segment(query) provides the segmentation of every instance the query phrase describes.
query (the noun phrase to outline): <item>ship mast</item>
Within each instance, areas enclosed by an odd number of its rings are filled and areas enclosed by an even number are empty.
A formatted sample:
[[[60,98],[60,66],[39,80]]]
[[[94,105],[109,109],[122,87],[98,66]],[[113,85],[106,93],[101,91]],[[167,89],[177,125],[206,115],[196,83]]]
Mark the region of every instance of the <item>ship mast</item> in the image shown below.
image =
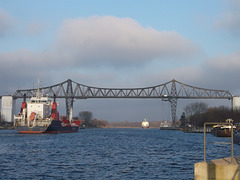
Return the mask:
[[[38,85],[36,97],[39,99],[40,97],[40,92],[39,87],[40,81],[38,77]]]

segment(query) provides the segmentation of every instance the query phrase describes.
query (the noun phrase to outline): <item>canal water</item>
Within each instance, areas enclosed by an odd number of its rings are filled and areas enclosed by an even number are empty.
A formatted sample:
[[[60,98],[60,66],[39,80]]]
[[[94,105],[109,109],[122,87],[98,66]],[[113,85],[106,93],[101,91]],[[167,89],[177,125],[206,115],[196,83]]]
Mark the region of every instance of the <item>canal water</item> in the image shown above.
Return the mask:
[[[98,180],[107,179],[113,180],[132,179],[194,179],[194,164],[203,160],[203,133],[186,133],[179,131],[151,129],[83,129],[77,133],[61,134],[20,134],[13,130],[0,130],[0,179],[84,179],[88,180],[100,179]],[[231,156],[231,145],[217,144],[207,144],[207,160]],[[207,142],[230,142],[230,138],[220,138],[207,134]],[[239,155],[239,145],[234,145],[234,155]]]

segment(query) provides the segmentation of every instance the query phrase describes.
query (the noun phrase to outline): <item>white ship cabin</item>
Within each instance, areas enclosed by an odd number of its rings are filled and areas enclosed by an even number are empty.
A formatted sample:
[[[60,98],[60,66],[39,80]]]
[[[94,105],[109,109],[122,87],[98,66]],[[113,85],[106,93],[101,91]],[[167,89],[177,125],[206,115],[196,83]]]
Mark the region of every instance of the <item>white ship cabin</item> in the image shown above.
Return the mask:
[[[145,118],[143,122],[142,123],[142,128],[148,128],[149,127],[149,123],[146,118]]]
[[[46,117],[49,117],[51,112],[50,113],[51,101],[47,99],[49,98],[47,97],[32,97],[27,103],[27,119],[29,119],[31,115],[32,112],[36,113],[36,119],[42,119]]]

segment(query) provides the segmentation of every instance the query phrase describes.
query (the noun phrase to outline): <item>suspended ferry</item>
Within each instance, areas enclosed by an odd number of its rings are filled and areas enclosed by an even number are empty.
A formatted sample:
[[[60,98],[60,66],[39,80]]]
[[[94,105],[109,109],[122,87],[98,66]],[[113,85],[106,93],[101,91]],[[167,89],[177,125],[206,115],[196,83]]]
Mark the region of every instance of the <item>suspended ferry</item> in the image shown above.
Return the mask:
[[[72,120],[71,117],[69,121],[65,116],[63,116],[59,117],[59,113],[57,110],[57,104],[55,101],[56,98],[54,96],[54,102],[50,101],[47,96],[43,96],[43,95],[39,90],[39,81],[38,83],[38,89],[35,97],[31,97],[30,101],[26,102],[26,97],[25,95],[24,100],[22,103],[21,110],[19,114],[18,115],[14,115],[14,125],[16,130],[21,133],[67,133],[78,132],[79,126],[81,122],[81,120]]]
[[[149,128],[149,122],[145,119],[147,118],[145,118],[141,125],[142,125],[142,128],[147,129],[145,128]]]

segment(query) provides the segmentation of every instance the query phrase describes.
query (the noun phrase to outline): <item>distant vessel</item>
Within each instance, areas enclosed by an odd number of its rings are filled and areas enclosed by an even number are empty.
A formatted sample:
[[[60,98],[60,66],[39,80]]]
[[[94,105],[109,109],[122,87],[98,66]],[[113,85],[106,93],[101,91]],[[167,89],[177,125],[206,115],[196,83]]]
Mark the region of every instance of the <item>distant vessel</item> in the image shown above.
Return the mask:
[[[65,133],[78,132],[79,126],[81,122],[81,120],[68,120],[65,116],[61,116],[59,119],[59,114],[57,110],[57,104],[55,101],[55,97],[53,104],[48,98],[48,97],[42,95],[39,90],[39,80],[38,83],[38,89],[35,97],[31,97],[30,101],[26,102],[26,97],[25,97],[23,102],[22,103],[21,110],[19,114],[18,115],[14,115],[14,125],[16,130],[21,133]],[[50,110],[50,106],[51,108],[51,113]]]
[[[149,128],[149,123],[146,119],[146,117],[142,123],[142,128],[147,129],[145,128]]]
[[[233,126],[233,130],[236,129],[236,126],[233,125],[232,127],[230,123],[233,123],[233,120],[231,119],[227,119],[226,122],[230,124],[226,125],[217,125],[213,126],[213,128],[211,132],[212,135],[219,137],[231,137],[231,130]]]
[[[172,127],[172,123],[169,121],[162,121],[160,124],[160,125],[159,129],[162,130],[180,130],[180,128],[176,127]]]
[[[166,128],[171,127],[171,123],[167,121],[162,121],[160,124],[160,130],[162,128]]]

